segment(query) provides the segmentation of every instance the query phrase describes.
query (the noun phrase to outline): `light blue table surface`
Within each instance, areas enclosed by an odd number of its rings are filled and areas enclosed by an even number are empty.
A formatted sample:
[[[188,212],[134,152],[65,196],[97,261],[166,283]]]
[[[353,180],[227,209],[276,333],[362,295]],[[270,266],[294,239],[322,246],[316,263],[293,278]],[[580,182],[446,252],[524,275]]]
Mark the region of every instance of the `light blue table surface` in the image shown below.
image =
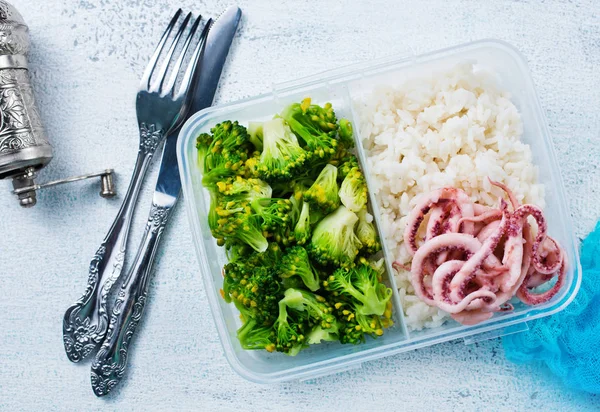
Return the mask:
[[[108,201],[98,197],[96,184],[72,184],[39,193],[39,205],[30,210],[21,210],[9,192],[9,181],[0,184],[0,409],[8,411],[31,410],[49,411],[132,410],[279,410],[500,410],[579,411],[600,409],[600,398],[567,390],[542,366],[516,366],[506,361],[499,339],[467,346],[460,340],[366,363],[359,369],[302,383],[293,382],[269,386],[256,385],[238,377],[225,360],[206,299],[184,210],[178,207],[158,259],[146,314],[134,344],[126,381],[106,399],[96,399],[90,388],[89,363],[74,366],[64,356],[61,331],[62,312],[84,291],[89,261],[120,206],[120,199]],[[600,216],[600,4],[597,0],[565,1],[446,1],[327,1],[240,1],[245,14],[215,100],[220,104],[268,91],[273,84],[343,65],[412,50],[419,53],[483,38],[499,38],[514,44],[527,57],[555,144],[578,237],[585,237]],[[31,28],[33,48],[30,60],[34,86],[45,126],[55,149],[55,159],[42,173],[41,182],[114,166],[121,194],[126,190],[137,147],[134,99],[139,77],[166,22],[177,6],[215,15],[230,3],[219,0],[12,0]],[[130,246],[136,248],[148,207],[151,184],[144,189]]]

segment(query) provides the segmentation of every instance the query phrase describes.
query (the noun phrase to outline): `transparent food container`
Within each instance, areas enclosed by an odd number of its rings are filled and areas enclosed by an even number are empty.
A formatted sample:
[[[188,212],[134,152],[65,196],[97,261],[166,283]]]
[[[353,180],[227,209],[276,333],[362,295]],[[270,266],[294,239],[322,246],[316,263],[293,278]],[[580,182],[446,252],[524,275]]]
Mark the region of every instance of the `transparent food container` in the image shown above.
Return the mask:
[[[579,289],[581,274],[577,245],[573,232],[559,170],[547,125],[524,57],[509,44],[494,40],[484,40],[417,56],[404,56],[366,63],[324,73],[274,88],[272,92],[230,104],[209,108],[194,115],[184,126],[180,135],[178,153],[186,206],[200,266],[197,270],[203,278],[207,295],[226,356],[233,368],[242,376],[254,382],[271,383],[289,380],[304,380],[359,367],[364,362],[390,355],[455,339],[462,339],[469,343],[527,330],[527,321],[556,313],[568,305]],[[222,286],[222,267],[227,261],[224,250],[217,246],[208,226],[209,195],[201,183],[201,174],[197,166],[196,138],[199,133],[206,132],[218,122],[230,119],[244,123],[269,119],[289,104],[310,96],[315,103],[331,102],[339,118],[345,117],[357,124],[358,117],[353,111],[353,98],[398,74],[420,73],[450,66],[463,61],[471,61],[491,69],[499,76],[501,88],[511,93],[511,99],[521,114],[524,128],[523,141],[531,146],[534,163],[539,167],[539,178],[546,188],[546,214],[549,225],[549,232],[565,249],[569,265],[565,287],[552,299],[539,306],[516,305],[514,311],[496,314],[489,320],[474,326],[466,326],[450,321],[438,328],[410,332],[403,322],[403,312],[392,272],[390,259],[386,259],[387,281],[394,290],[393,303],[394,326],[386,330],[383,336],[359,345],[344,345],[332,342],[312,346],[293,357],[278,353],[242,350],[235,333],[241,324],[237,310],[221,298],[219,291]],[[359,128],[355,126],[358,155],[369,184],[369,173],[360,141]],[[371,193],[370,203],[379,230],[378,207]],[[390,255],[384,244],[384,256]]]

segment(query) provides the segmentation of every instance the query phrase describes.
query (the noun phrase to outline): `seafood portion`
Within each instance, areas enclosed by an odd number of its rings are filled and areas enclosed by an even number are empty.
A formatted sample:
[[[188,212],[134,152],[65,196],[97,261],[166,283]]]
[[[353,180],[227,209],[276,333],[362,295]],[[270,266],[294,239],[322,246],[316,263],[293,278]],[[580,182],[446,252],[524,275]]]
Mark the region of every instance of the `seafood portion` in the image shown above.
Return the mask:
[[[541,209],[535,205],[519,203],[513,193],[503,184],[490,180],[491,184],[499,187],[506,192],[510,205],[500,197],[498,209],[473,203],[465,192],[457,188],[447,187],[433,191],[419,202],[410,214],[404,235],[404,242],[408,251],[413,257],[410,269],[411,281],[417,295],[423,302],[449,313],[457,321],[466,325],[476,324],[492,317],[495,312],[513,310],[509,301],[515,295],[526,305],[536,305],[548,301],[560,290],[564,283],[566,274],[565,253],[554,239],[547,235],[547,224]],[[425,238],[418,246],[417,236],[420,227],[429,213]],[[534,289],[556,278],[556,282],[544,292],[536,293]],[[535,222],[535,228],[527,221],[530,216]]]

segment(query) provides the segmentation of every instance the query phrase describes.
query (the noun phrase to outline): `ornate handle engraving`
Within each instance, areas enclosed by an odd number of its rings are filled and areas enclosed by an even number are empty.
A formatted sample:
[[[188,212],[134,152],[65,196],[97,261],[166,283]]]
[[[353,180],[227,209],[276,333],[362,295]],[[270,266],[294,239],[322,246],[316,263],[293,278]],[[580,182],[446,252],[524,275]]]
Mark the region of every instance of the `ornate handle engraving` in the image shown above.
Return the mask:
[[[91,373],[92,388],[97,396],[102,396],[107,394],[121,381],[126,369],[129,347],[133,335],[143,314],[147,298],[149,280],[153,261],[163,232],[170,215],[171,207],[163,207],[153,204],[145,231],[143,242],[136,256],[135,261],[120,290],[113,309],[106,337],[92,364]]]
[[[113,268],[113,275],[107,278],[103,285],[99,280],[99,266],[105,257],[107,246],[103,243],[91,261],[87,287],[84,296],[74,305],[69,308],[65,314],[63,329],[63,336],[65,349],[70,360],[74,362],[78,362],[88,356],[102,340],[106,331],[108,319],[106,303],[109,292],[117,277],[114,274],[121,272],[124,254],[119,252],[115,258],[115,264]],[[93,305],[92,301],[100,292],[100,303],[96,313],[88,313],[82,314],[82,310]]]
[[[164,135],[162,130],[157,131],[155,126],[142,124],[140,128],[140,148],[133,175],[130,185],[120,210],[110,230],[101,246],[91,262],[87,287],[83,297],[66,311],[63,322],[63,336],[66,354],[71,361],[78,362],[88,356],[103,340],[109,327],[108,322],[107,299],[112,286],[118,279],[122,271],[126,249],[134,208],[138,198],[143,180],[146,174],[152,157]]]
[[[146,154],[153,154],[156,150],[158,146],[163,139],[164,135],[164,130],[161,129],[157,130],[156,125],[152,124],[147,126],[145,123],[141,123],[140,128],[140,151]]]
[[[26,70],[18,69],[2,69],[0,73],[0,153],[8,153],[38,145],[48,144],[42,127],[40,118],[34,98],[33,93]]]

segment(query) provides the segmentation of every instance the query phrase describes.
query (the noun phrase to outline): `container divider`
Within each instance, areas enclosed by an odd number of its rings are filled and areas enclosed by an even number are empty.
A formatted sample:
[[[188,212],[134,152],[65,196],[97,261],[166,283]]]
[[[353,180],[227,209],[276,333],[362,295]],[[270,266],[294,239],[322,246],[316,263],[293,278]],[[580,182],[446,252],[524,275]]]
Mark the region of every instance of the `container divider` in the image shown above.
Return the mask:
[[[384,238],[381,228],[381,212],[377,201],[374,194],[370,189],[373,185],[366,153],[362,145],[362,140],[360,136],[359,118],[355,110],[350,90],[347,83],[343,88],[344,92],[343,97],[349,109],[354,127],[354,137],[356,150],[359,162],[362,168],[367,184],[368,189],[369,202],[373,216],[375,226],[377,230],[382,247],[382,250],[389,282],[393,292],[393,301],[395,309],[395,318],[400,321],[403,334],[406,340],[410,340],[410,334],[404,319],[404,310],[400,298],[395,278],[395,271],[392,266],[392,255]]]

